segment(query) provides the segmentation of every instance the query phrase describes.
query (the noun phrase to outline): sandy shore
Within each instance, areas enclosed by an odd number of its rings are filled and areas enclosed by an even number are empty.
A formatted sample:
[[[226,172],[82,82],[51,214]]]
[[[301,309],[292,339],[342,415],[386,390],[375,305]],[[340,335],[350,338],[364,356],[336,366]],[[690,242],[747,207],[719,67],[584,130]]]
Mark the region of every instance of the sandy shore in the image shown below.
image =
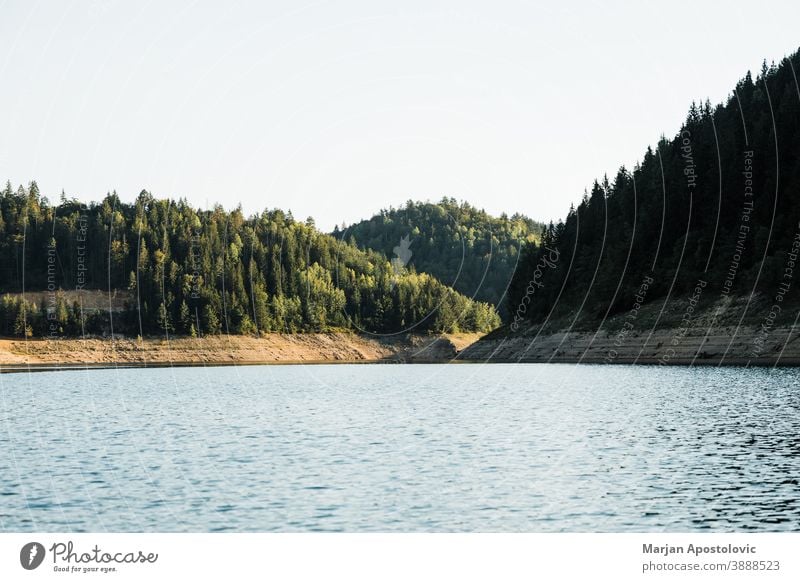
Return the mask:
[[[267,334],[261,337],[237,336],[217,336],[198,338],[143,339],[47,339],[0,339],[0,371],[19,371],[28,369],[81,366],[103,367],[117,365],[150,366],[168,365],[292,363],[375,362],[423,362],[451,360],[465,347],[478,339],[478,334],[454,334],[442,336],[423,336],[413,335],[382,337],[374,337],[349,333],[321,333],[317,334]]]

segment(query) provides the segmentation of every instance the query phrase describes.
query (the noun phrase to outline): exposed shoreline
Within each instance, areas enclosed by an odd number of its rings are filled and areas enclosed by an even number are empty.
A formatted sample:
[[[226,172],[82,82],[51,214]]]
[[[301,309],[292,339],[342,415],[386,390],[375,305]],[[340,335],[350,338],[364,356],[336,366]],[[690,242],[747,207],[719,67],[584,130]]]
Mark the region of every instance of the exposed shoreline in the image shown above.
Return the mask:
[[[412,362],[417,363],[444,362],[453,360],[464,347],[473,343],[479,338],[479,334],[452,334],[440,336],[410,335],[381,337],[342,332],[300,334],[266,334],[262,337],[240,336],[217,336],[198,338],[179,337],[175,338],[115,339],[0,339],[0,373],[66,369],[137,367],[202,366],[285,364],[396,363]]]
[[[800,334],[800,330],[788,327],[774,328],[765,338],[758,326],[741,326],[693,330],[687,334],[684,330],[668,328],[651,331],[636,331],[623,338],[605,331],[599,333],[583,331],[544,333],[537,335],[531,332],[518,336],[485,338],[469,346],[458,355],[459,359],[499,362],[542,363],[566,363],[650,365],[741,366],[800,366]]]
[[[93,339],[0,339],[0,373],[76,369],[257,365],[414,363],[527,363],[729,366],[800,366],[800,331],[788,327],[774,328],[765,339],[756,325],[698,330],[680,336],[681,330],[669,329],[633,333],[623,339],[606,332],[566,331],[535,334],[530,330],[521,335],[504,336],[500,332],[484,338],[476,334],[454,334],[439,336],[412,335],[380,337],[344,332],[301,334],[267,334],[261,337],[239,336],[218,336],[199,338]]]

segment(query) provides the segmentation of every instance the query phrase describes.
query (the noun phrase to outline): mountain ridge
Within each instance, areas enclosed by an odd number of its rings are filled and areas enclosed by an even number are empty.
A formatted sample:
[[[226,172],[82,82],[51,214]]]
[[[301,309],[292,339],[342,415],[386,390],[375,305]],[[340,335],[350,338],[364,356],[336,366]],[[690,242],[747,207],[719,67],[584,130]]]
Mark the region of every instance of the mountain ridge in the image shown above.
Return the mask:
[[[641,161],[630,171],[622,166],[612,179],[597,180],[578,206],[572,208],[565,219],[547,228],[539,245],[528,244],[510,288],[510,302],[521,321],[520,334],[531,327],[560,321],[560,328],[604,329],[610,317],[631,313],[628,324],[632,329],[644,327],[636,318],[640,306],[682,297],[687,302],[699,286],[693,312],[726,310],[722,297],[754,297],[758,295],[769,298],[766,312],[753,313],[752,305],[741,312],[742,321],[767,320],[771,306],[794,304],[794,266],[800,234],[800,206],[795,203],[800,189],[800,93],[796,71],[800,66],[800,53],[795,53],[776,66],[765,63],[755,81],[749,72],[737,84],[727,102],[717,105],[693,103],[680,130],[670,139],[662,137],[655,149],[648,147]],[[794,311],[777,309],[778,315],[767,323],[772,326],[793,324]],[[560,258],[555,268],[541,268],[542,260],[552,255]],[[657,317],[653,327],[669,326]]]

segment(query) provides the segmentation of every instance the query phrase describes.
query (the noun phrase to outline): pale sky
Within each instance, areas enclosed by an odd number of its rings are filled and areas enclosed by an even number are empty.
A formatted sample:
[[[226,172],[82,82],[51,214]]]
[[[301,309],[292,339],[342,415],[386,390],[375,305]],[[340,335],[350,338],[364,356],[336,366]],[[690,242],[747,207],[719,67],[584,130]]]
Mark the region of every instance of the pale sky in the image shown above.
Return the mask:
[[[160,197],[184,197],[200,207],[218,202],[231,209],[240,202],[248,213],[275,207],[291,209],[297,219],[312,215],[323,229],[369,217],[381,208],[415,199],[460,198],[495,214],[519,211],[541,220],[561,218],[595,178],[633,164],[661,134],[675,135],[692,100],[722,101],[747,69],[758,71],[763,58],[776,61],[800,47],[800,2],[435,2],[137,2],[0,0],[0,178],[16,185],[36,179],[43,193],[56,200],[61,190],[85,200],[97,200],[113,188],[126,201],[145,188]]]

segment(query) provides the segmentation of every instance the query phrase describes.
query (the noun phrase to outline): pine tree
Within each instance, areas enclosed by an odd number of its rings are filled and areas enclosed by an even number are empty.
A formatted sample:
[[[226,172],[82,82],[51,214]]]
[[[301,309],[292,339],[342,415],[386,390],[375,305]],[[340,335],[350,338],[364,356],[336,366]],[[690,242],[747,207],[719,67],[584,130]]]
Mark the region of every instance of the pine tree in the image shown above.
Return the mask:
[[[188,334],[191,330],[193,323],[193,318],[189,308],[185,301],[182,301],[179,308],[179,314],[180,328],[181,332]]]
[[[220,321],[216,310],[212,305],[206,304],[203,309],[203,317],[204,329],[211,334],[219,334],[221,331]]]

